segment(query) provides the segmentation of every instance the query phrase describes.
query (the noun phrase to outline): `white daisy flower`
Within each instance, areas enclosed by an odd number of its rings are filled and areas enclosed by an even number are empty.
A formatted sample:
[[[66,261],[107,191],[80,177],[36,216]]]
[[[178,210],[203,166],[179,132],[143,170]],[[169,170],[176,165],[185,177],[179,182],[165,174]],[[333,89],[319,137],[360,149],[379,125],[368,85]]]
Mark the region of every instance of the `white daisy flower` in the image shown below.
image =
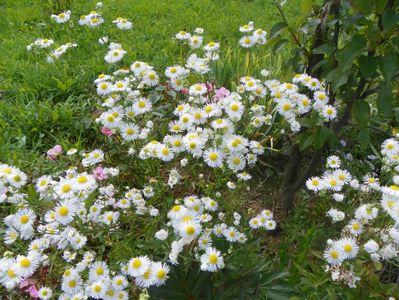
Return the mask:
[[[215,272],[220,269],[224,268],[224,260],[219,251],[212,247],[208,247],[205,252],[200,258],[201,264],[201,269],[202,271]]]

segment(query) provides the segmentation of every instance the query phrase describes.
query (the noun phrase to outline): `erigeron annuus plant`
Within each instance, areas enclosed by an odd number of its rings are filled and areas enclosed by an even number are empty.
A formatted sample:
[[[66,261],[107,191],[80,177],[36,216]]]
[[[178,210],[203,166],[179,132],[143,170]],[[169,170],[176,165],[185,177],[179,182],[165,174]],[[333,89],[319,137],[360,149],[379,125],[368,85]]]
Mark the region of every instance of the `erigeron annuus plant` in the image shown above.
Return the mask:
[[[225,240],[230,243],[246,243],[246,226],[242,223],[240,214],[234,213],[234,224],[226,223],[222,212],[223,201],[217,201],[208,196],[188,195],[174,203],[153,202],[156,187],[150,184],[141,189],[126,187],[121,190],[117,187],[119,171],[117,168],[105,168],[98,165],[104,161],[104,153],[99,149],[86,154],[79,164],[59,174],[42,176],[35,181],[35,188],[39,198],[35,201],[25,193],[28,180],[26,174],[14,167],[2,164],[0,170],[2,203],[6,203],[14,211],[3,220],[7,228],[4,241],[10,251],[5,253],[0,265],[0,283],[10,291],[28,279],[44,291],[50,291],[62,299],[87,296],[97,299],[128,299],[128,290],[132,288],[128,278],[132,278],[135,286],[143,288],[164,284],[168,277],[170,264],[179,264],[179,254],[188,246],[195,245],[203,271],[214,272],[225,266],[224,254],[211,245],[213,240]],[[133,257],[125,256],[123,260],[118,260],[98,249],[103,239],[112,254],[112,247],[126,239],[138,239],[158,239],[167,242],[172,241],[168,261],[153,261],[149,256],[164,257],[162,253],[153,253],[149,248]],[[250,228],[263,228],[273,230],[276,225],[270,210],[265,210],[250,220]],[[137,233],[130,224],[150,223],[154,226],[167,223],[159,221],[166,217],[169,223],[158,230],[152,238],[147,232]],[[53,280],[53,285],[45,287],[46,280],[37,275],[44,273]],[[128,247],[134,247],[134,241],[130,242]],[[109,233],[109,237],[97,233]],[[165,209],[169,210],[165,217]],[[158,209],[152,205],[159,205]],[[167,186],[166,182],[160,184]]]
[[[300,122],[312,118],[321,126],[335,118],[337,111],[329,102],[323,83],[305,74],[297,74],[291,82],[284,83],[271,79],[258,79],[246,74],[236,84],[237,90],[231,91],[212,82],[212,64],[223,55],[221,44],[217,42],[204,43],[203,30],[198,27],[193,34],[181,31],[174,37],[190,50],[180,58],[180,64],[170,66],[160,73],[153,67],[142,61],[135,61],[124,68],[118,69],[126,60],[127,52],[121,44],[101,38],[100,43],[108,48],[99,57],[107,62],[113,70],[99,75],[95,81],[97,96],[102,110],[97,119],[103,134],[110,136],[113,155],[106,156],[101,149],[85,154],[83,159],[62,173],[45,175],[34,182],[37,194],[32,193],[25,174],[12,166],[1,165],[1,196],[11,214],[3,221],[8,227],[5,242],[7,249],[0,272],[1,284],[11,290],[20,284],[40,287],[40,298],[47,299],[53,294],[63,299],[80,299],[87,296],[97,299],[127,299],[135,289],[166,284],[172,264],[177,266],[184,251],[194,256],[202,271],[215,272],[229,263],[229,254],[216,247],[217,242],[230,243],[229,249],[240,247],[234,245],[246,242],[253,229],[275,230],[276,225],[271,210],[262,210],[256,215],[234,210],[242,207],[229,203],[229,191],[248,189],[249,170],[265,152],[265,140],[260,140],[279,120],[295,134],[301,129]],[[96,28],[106,21],[96,12],[80,17],[79,25]],[[266,33],[260,29],[253,32],[253,24],[243,25],[246,34],[252,32],[251,43],[264,45]],[[140,165],[143,173],[139,184],[131,183],[135,169],[129,169],[129,165]],[[121,29],[130,29],[127,19],[118,18],[113,22]],[[50,40],[40,41],[36,45],[51,45]],[[115,167],[103,168],[99,163],[106,163]],[[161,240],[163,247],[155,247],[156,240]],[[51,285],[45,278],[55,279]],[[249,218],[244,221],[241,215]]]
[[[345,282],[349,287],[356,288],[356,282],[362,279],[356,274],[355,263],[358,257],[369,259],[375,263],[382,262],[397,262],[399,251],[399,230],[398,226],[399,208],[399,179],[398,175],[399,149],[399,142],[393,138],[389,138],[381,144],[381,161],[383,165],[380,171],[372,169],[370,173],[365,175],[360,181],[352,176],[348,170],[342,168],[343,163],[350,166],[350,162],[344,162],[337,156],[330,156],[327,160],[327,169],[321,177],[311,177],[306,183],[309,190],[319,193],[332,193],[332,197],[341,207],[345,207],[345,202],[349,201],[349,197],[357,199],[361,204],[347,214],[346,224],[343,228],[339,239],[328,239],[328,245],[324,252],[324,258],[329,265],[326,270],[331,273],[331,280]],[[344,222],[346,213],[333,208],[327,214],[335,222]]]

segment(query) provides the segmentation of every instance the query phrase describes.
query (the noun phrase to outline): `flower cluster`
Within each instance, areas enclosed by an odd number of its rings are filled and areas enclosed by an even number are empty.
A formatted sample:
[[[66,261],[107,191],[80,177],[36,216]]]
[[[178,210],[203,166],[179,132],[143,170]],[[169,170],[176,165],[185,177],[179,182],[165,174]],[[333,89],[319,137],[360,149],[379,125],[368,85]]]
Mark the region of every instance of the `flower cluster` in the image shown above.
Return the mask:
[[[62,45],[47,53],[48,53],[47,60],[48,63],[52,63],[68,50],[70,48],[78,47],[76,43],[67,43]],[[39,38],[29,45],[28,45],[26,50],[31,51],[35,48],[44,49],[46,49],[50,47],[54,44],[54,40],[50,39],[47,39]]]
[[[334,155],[327,158],[327,169],[321,177],[311,177],[306,184],[309,190],[316,192],[330,191],[334,200],[338,202],[344,201],[344,193],[355,193],[361,204],[352,212],[346,214],[342,211],[333,208],[328,211],[327,215],[331,217],[333,222],[342,221],[348,215],[353,217],[346,224],[342,230],[340,239],[328,241],[328,246],[324,252],[324,257],[329,265],[327,269],[331,274],[332,280],[345,282],[349,287],[355,287],[360,277],[356,275],[350,262],[361,254],[368,254],[372,261],[388,261],[397,258],[399,253],[399,230],[398,226],[399,220],[399,172],[399,142],[395,139],[391,138],[384,141],[381,146],[381,152],[383,165],[380,178],[375,175],[369,174],[363,177],[362,182],[352,176],[348,170],[341,168],[343,161]],[[379,219],[384,219],[388,222],[378,222]],[[377,202],[372,199],[379,199]]]
[[[146,256],[136,256],[119,263],[119,270],[113,269],[100,257],[96,258],[95,248],[88,245],[88,234],[92,239],[91,231],[105,226],[111,232],[122,227],[121,215],[129,216],[133,213],[131,209],[135,206],[135,214],[142,215],[148,213],[150,217],[158,217],[159,211],[146,202],[156,194],[150,185],[141,189],[129,188],[121,195],[119,190],[107,181],[119,176],[119,170],[115,168],[94,167],[105,159],[102,150],[96,150],[84,154],[79,168],[70,168],[58,175],[44,175],[36,180],[35,187],[39,200],[46,208],[38,213],[31,207],[27,195],[22,192],[27,182],[26,174],[14,167],[7,165],[0,165],[0,192],[2,201],[19,208],[3,220],[7,228],[4,243],[11,246],[21,240],[29,243],[27,252],[15,255],[9,251],[1,261],[0,270],[0,283],[8,289],[12,289],[50,264],[49,254],[62,253],[62,259],[66,262],[60,285],[57,289],[62,291],[61,299],[87,296],[96,299],[114,299],[112,295],[117,295],[116,299],[128,299],[127,289],[129,285],[128,277],[132,277],[136,286],[144,288],[154,285],[163,285],[167,279],[170,268],[166,262],[152,261]],[[169,255],[169,264],[178,264],[178,257],[186,245],[193,244],[198,245],[197,251],[202,270],[212,272],[224,267],[224,259],[220,251],[212,245],[212,239],[224,239],[231,243],[244,243],[247,239],[246,235],[239,230],[241,215],[234,213],[234,226],[230,226],[223,222],[225,214],[221,212],[219,203],[212,198],[190,195],[176,201],[167,214],[169,221],[167,225],[172,229],[174,239]],[[263,227],[272,231],[275,227],[270,210],[265,210],[250,221],[252,228]],[[53,292],[49,287],[41,287],[38,294],[41,299],[49,299]],[[168,229],[161,229],[155,235],[156,239],[165,240],[168,236]],[[97,177],[100,172],[102,177]]]
[[[117,19],[113,21],[113,22],[118,28],[123,30],[127,30],[131,29],[133,24],[125,18],[119,17]]]
[[[123,58],[126,53],[125,49],[124,51],[120,44],[111,42],[108,46],[109,47],[109,51],[108,52],[105,56],[104,59],[107,63],[111,64],[115,63],[119,61]]]
[[[204,37],[201,35],[204,33],[204,29],[200,28],[196,28],[192,34],[185,31],[178,32],[175,36],[176,40],[180,41],[184,45],[188,45],[190,49],[194,50],[202,48],[204,52],[204,59],[199,59],[195,53],[191,55],[187,62],[187,67],[201,74],[208,72],[207,68],[201,71],[200,65],[209,61],[214,61],[219,59],[220,43],[213,41],[208,42],[207,44],[203,46]]]
[[[255,29],[254,25],[252,21],[251,21],[247,24],[239,27],[240,32],[244,33],[245,35],[240,38],[239,43],[243,48],[250,48],[256,45],[262,45],[266,44],[267,40],[266,38],[267,32],[260,28],[253,30]],[[252,32],[252,35],[248,35],[251,34]]]
[[[60,24],[65,23],[69,21],[71,16],[71,11],[69,10],[64,12],[63,12],[57,15],[53,14],[52,13],[51,18],[55,20],[55,22]]]
[[[91,11],[88,15],[84,15],[80,16],[80,18],[78,22],[79,25],[84,26],[93,27],[97,27],[101,25],[104,21],[104,20],[101,15],[95,11]]]

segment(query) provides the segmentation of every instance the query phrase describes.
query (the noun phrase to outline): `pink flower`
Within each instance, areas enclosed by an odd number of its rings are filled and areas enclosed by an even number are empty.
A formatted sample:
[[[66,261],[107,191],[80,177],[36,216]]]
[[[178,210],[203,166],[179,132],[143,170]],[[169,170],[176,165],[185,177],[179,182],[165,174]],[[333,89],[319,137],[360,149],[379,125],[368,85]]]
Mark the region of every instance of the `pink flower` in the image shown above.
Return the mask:
[[[101,130],[101,133],[107,136],[111,136],[112,134],[112,129],[105,127],[104,126]]]
[[[215,90],[215,97],[218,101],[219,100],[226,97],[230,95],[230,91],[223,87],[220,88]]]
[[[51,160],[56,160],[57,156],[60,156],[58,155],[62,154],[63,150],[61,146],[59,145],[55,145],[53,148],[48,150],[47,153],[47,158]]]
[[[29,293],[32,298],[38,298],[39,294],[37,289],[35,285],[32,285],[28,290]]]
[[[182,89],[179,91],[183,94],[189,94],[189,89],[185,88],[186,89]]]
[[[99,166],[94,170],[94,174],[93,174],[97,181],[98,180],[100,181],[106,179],[107,177],[106,173],[105,173],[103,168],[100,166]]]
[[[215,88],[214,84],[209,82],[207,82],[206,85],[208,92],[212,92]]]
[[[27,293],[33,298],[38,298],[39,295],[36,286],[36,282],[31,278],[26,278],[19,284],[19,288],[23,291]]]

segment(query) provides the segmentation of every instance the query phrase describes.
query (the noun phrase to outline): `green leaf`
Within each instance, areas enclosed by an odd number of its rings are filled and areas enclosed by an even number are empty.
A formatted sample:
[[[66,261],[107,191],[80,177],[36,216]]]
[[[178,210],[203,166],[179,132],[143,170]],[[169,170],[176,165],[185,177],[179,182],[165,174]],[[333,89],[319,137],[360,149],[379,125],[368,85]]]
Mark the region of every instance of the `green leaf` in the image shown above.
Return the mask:
[[[353,118],[357,121],[360,126],[364,127],[368,124],[370,116],[370,109],[369,105],[366,101],[362,100],[355,100],[352,110]]]
[[[297,135],[296,140],[297,141],[299,145],[300,151],[302,151],[312,145],[314,137],[312,132],[305,132]]]
[[[368,127],[361,127],[359,133],[359,141],[360,139],[362,149],[365,149],[370,143],[370,133],[368,129]]]
[[[212,278],[213,273],[209,272],[200,272],[199,276],[196,278],[195,283],[192,290],[192,293],[195,298],[199,298],[202,291],[208,286],[211,281],[211,276]]]
[[[312,53],[317,54],[328,54],[333,52],[333,51],[337,48],[329,44],[322,44],[322,45],[316,48],[312,51]]]
[[[347,83],[350,72],[350,68],[349,70],[342,70],[341,68],[337,68],[335,71],[334,75],[333,73],[332,84],[332,89],[334,93],[343,85],[344,85]]]
[[[383,11],[388,1],[389,0],[375,0],[375,10],[377,14],[382,14]]]
[[[360,56],[358,59],[358,65],[360,70],[362,74],[366,79],[371,78],[374,73],[376,72],[377,68],[377,59],[372,56]]]
[[[367,41],[365,37],[360,35],[355,35],[351,40],[347,42],[343,49],[338,52],[338,58],[337,56],[339,66],[343,69],[349,69],[351,66],[355,58],[361,54],[361,53],[366,51],[367,49],[366,50]]]
[[[392,114],[393,93],[392,92],[392,88],[385,83],[380,84],[380,88],[377,99],[377,105],[378,111],[383,113],[385,117],[387,117]]]
[[[154,287],[149,289],[148,290],[150,297],[151,298],[155,297],[155,300],[158,296],[160,299],[171,300],[183,300],[188,299],[186,295],[170,288],[164,287]]]
[[[311,12],[313,3],[313,0],[303,0],[301,5],[301,9],[303,14],[307,14]]]
[[[274,281],[287,277],[289,274],[289,272],[283,272],[277,271],[275,272],[274,272],[266,274],[265,275],[262,279],[262,286],[266,286],[270,284]]]
[[[313,144],[315,148],[316,149],[320,149],[330,137],[333,133],[331,129],[328,128],[323,126],[324,127],[320,127],[320,129],[316,132],[315,137]]]
[[[373,12],[373,4],[374,0],[354,0],[350,1],[353,7],[357,9],[361,12],[365,14],[369,14]]]
[[[273,47],[273,53],[276,53],[280,52],[287,43],[289,41],[286,39],[282,39],[278,41],[277,41]]]
[[[279,22],[274,25],[270,31],[269,36],[270,39],[275,37],[279,35],[286,27],[288,27],[287,23],[283,22]]]
[[[385,81],[389,81],[391,80],[393,75],[396,71],[397,69],[397,56],[395,52],[392,48],[391,51],[389,51],[382,56],[379,60],[380,69]]]
[[[382,23],[384,31],[385,32],[387,32],[391,30],[396,24],[397,27],[399,20],[399,13],[394,11],[390,9],[386,9],[383,14],[382,17]]]

